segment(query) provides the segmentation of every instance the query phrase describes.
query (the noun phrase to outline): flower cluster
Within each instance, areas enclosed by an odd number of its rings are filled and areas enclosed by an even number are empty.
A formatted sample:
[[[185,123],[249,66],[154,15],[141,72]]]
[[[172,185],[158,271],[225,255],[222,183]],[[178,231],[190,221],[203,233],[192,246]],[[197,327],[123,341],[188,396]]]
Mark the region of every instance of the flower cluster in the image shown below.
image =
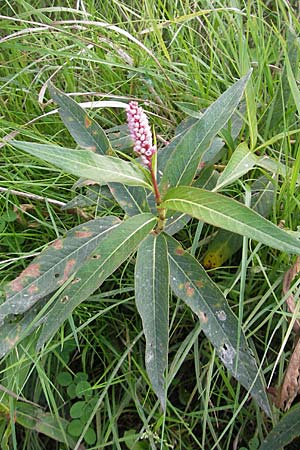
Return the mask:
[[[142,107],[139,107],[137,101],[131,101],[127,107],[127,120],[130,134],[134,142],[134,151],[139,155],[140,155],[143,162],[146,166],[151,166],[151,162],[153,154],[156,153],[156,147],[152,141],[152,133],[149,124],[148,119]]]

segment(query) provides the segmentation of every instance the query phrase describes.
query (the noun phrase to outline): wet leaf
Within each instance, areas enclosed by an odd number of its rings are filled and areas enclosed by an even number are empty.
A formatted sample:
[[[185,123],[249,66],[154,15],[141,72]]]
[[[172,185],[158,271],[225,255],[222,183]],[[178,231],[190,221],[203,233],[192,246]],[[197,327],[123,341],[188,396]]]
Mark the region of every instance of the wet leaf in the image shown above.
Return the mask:
[[[166,407],[166,391],[164,374],[167,368],[168,358],[169,289],[169,271],[167,249],[165,237],[161,234],[158,235],[150,234],[139,247],[136,264],[135,277],[135,292],[137,309],[142,319],[144,333],[146,340],[146,348],[145,357],[146,369],[154,391],[159,399],[164,411]]]
[[[49,91],[52,98],[59,106],[59,114],[65,125],[79,146],[103,155],[108,153],[110,149],[110,144],[103,129],[93,120],[89,117],[84,109],[76,103],[73,99],[57,89],[53,85],[49,84]]]
[[[185,251],[176,240],[168,236],[167,238],[170,268],[170,282],[173,292],[186,303],[199,318],[204,333],[214,346],[222,362],[232,374],[251,394],[266,413],[270,416],[270,409],[268,399],[265,390],[265,384],[262,376],[259,372],[255,359],[242,332],[239,328],[237,319],[229,307],[225,298],[219,288],[215,285],[195,258]]]
[[[156,218],[151,214],[142,214],[130,218],[118,225],[109,235],[108,239],[103,239],[98,247],[79,270],[76,274],[75,278],[72,283],[68,286],[57,300],[45,319],[42,331],[37,346],[38,348],[50,338],[59,328],[77,306],[91,295],[105,280],[112,273],[134,252],[142,240],[146,237],[156,224]]]
[[[161,184],[163,192],[168,186],[190,185],[197,171],[202,155],[218,132],[222,129],[230,118],[237,107],[241,99],[251,73],[250,71],[247,75],[238,81],[226,91],[206,110],[202,117],[183,134],[181,138],[177,138],[173,149],[163,170]]]
[[[108,216],[108,217],[96,219],[85,223],[74,228],[68,232],[65,238],[58,239],[37,257],[16,279],[12,281],[6,286],[7,300],[0,307],[0,319],[1,323],[10,314],[19,314],[24,312],[30,308],[40,299],[62,286],[72,274],[76,272],[92,252],[99,244],[106,234],[119,225],[120,221],[116,217]]]
[[[279,422],[268,435],[264,440],[258,450],[281,450],[295,438],[299,436],[300,432],[300,406],[299,404],[294,407],[287,413],[283,417]]]
[[[137,164],[125,161],[119,158],[99,155],[87,150],[82,149],[78,150],[71,149],[48,144],[41,144],[17,141],[11,141],[10,144],[15,147],[44,160],[71,174],[104,184],[111,182],[120,182],[127,185],[138,186],[142,186],[151,189],[151,185],[146,174],[146,169],[144,170]]]
[[[300,241],[264,218],[249,208],[234,200],[223,195],[192,187],[181,187],[170,189],[165,196],[163,201],[162,206],[168,209],[183,212],[202,221],[210,224],[248,237],[285,252],[290,253],[300,254]]]

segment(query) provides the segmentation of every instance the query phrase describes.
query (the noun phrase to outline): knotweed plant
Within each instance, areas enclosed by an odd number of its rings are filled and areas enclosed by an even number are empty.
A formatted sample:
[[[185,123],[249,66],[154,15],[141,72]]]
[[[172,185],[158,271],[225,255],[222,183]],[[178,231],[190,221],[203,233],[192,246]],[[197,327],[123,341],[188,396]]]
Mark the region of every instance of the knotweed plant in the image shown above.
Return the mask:
[[[218,159],[225,142],[216,135],[232,120],[231,132],[234,139],[239,135],[241,120],[237,122],[235,114],[250,76],[250,72],[230,87],[201,115],[188,121],[164,148],[157,149],[146,112],[134,100],[125,106],[132,151],[131,157],[121,149],[117,151],[105,132],[76,102],[53,87],[49,86],[51,96],[58,105],[61,118],[80,148],[74,149],[48,144],[13,141],[11,145],[57,166],[67,172],[107,187],[124,212],[120,218],[115,216],[99,217],[79,225],[52,243],[14,280],[6,286],[7,297],[0,307],[0,324],[3,338],[0,345],[2,356],[14,347],[30,332],[38,327],[37,350],[53,336],[78,305],[90,297],[121,264],[135,254],[135,301],[141,318],[145,340],[145,367],[152,386],[164,411],[168,408],[167,386],[168,382],[169,304],[171,293],[187,305],[199,320],[203,331],[214,347],[220,360],[267,414],[271,414],[262,371],[253,354],[235,316],[220,289],[216,286],[200,263],[174,236],[193,218],[223,229],[222,233],[234,234],[235,249],[241,247],[241,236],[245,236],[288,253],[300,254],[300,243],[293,235],[276,226],[257,212],[263,210],[264,196],[250,208],[218,192],[256,166],[263,165],[263,160],[250,151],[244,141],[238,146],[222,175],[214,172],[213,165]],[[216,263],[208,253],[205,266],[212,266]],[[11,315],[18,315],[18,320],[13,325],[10,321]],[[38,313],[38,320],[32,320]]]

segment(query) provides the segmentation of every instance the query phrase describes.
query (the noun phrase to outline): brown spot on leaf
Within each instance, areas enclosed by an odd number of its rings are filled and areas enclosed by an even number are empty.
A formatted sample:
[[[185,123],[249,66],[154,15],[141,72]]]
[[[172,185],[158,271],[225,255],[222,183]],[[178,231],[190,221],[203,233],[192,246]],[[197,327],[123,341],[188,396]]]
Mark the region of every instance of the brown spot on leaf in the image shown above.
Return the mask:
[[[27,292],[31,295],[39,291],[39,289],[37,285],[34,284],[32,285],[28,288]]]
[[[69,300],[69,296],[66,295],[62,297],[61,300],[60,300],[62,304],[64,304],[68,302]]]
[[[9,283],[8,287],[11,291],[16,292],[18,292],[22,290],[23,288],[23,280],[18,277],[17,278]]]
[[[204,285],[202,281],[198,280],[199,281],[195,281],[196,286],[200,288],[202,288]]]
[[[88,129],[92,124],[92,120],[86,115],[84,120],[85,124],[85,127]]]
[[[5,340],[9,346],[9,348],[15,347],[13,346],[18,342],[19,338],[19,337],[17,334],[15,337],[10,339],[9,337],[6,337]]]
[[[92,236],[93,234],[92,232],[88,231],[76,231],[75,234],[76,237],[81,238],[87,238]]]
[[[175,254],[179,255],[183,255],[184,253],[184,251],[182,247],[177,247],[175,250]]]
[[[71,284],[75,284],[81,281],[81,278],[78,278],[78,277],[74,279],[71,283]]]
[[[70,259],[67,263],[64,270],[63,277],[59,282],[59,284],[63,284],[68,278],[72,272],[72,270],[74,266],[76,263],[76,259]]]
[[[20,277],[24,278],[27,277],[35,278],[39,276],[40,274],[40,264],[35,264],[37,263],[29,265],[21,274]]]
[[[94,254],[93,256],[92,254],[92,259],[99,259],[102,257],[98,254]]]
[[[96,151],[96,146],[89,146],[85,148],[89,150],[91,151],[94,152]]]
[[[195,289],[191,287],[189,283],[187,282],[185,285],[185,290],[188,297],[192,297],[194,295]]]
[[[28,266],[16,279],[9,283],[8,288],[14,292],[18,292],[22,290],[26,281],[27,278],[37,278],[40,274],[40,264],[35,263]]]
[[[204,311],[199,311],[197,315],[198,315],[199,318],[202,323],[207,323],[208,321],[208,319],[206,313],[202,312]]]
[[[62,239],[57,239],[57,240],[53,242],[52,247],[56,249],[57,250],[59,250],[63,248],[63,243]]]

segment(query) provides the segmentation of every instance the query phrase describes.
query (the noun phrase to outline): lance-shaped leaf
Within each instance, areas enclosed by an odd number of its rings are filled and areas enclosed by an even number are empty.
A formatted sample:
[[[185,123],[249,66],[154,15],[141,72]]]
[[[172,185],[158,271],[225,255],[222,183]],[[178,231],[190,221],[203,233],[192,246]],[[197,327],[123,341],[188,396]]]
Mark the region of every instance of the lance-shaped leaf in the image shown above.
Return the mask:
[[[185,187],[181,186],[168,191],[161,206],[169,209],[186,213],[202,221],[213,225],[248,237],[285,252],[290,253],[300,254],[300,243],[295,237],[281,229],[249,208],[234,200],[223,195],[192,187]]]
[[[210,142],[223,127],[230,118],[237,107],[241,99],[251,72],[250,71],[247,75],[238,81],[226,91],[206,110],[204,114],[177,142],[172,152],[164,169],[161,181],[162,188],[171,187],[181,185],[190,185],[196,173],[202,154],[206,149]]]
[[[121,223],[116,217],[110,217],[101,218],[90,221],[76,227],[69,231],[65,238],[56,240],[53,244],[44,251],[14,280],[9,283],[6,288],[7,296],[7,300],[0,307],[0,323],[2,323],[5,317],[10,314],[19,314],[24,312],[30,308],[40,299],[62,286],[71,275],[76,272],[105,236]]]
[[[22,150],[32,155],[42,159],[54,165],[67,172],[77,176],[86,178],[104,184],[111,182],[119,182],[127,185],[140,186],[144,186],[151,190],[151,185],[146,174],[146,170],[144,170],[137,164],[131,163],[115,157],[98,155],[88,150],[81,149],[77,150],[61,147],[55,145],[34,143],[17,141],[11,141],[10,144],[17,148]]]
[[[219,267],[228,259],[242,247],[243,240],[242,236],[223,229],[219,229],[216,234],[212,242],[208,246],[207,250],[203,258],[203,265],[206,269],[211,268]],[[274,196],[274,186],[272,181],[263,176],[262,176],[253,183],[251,187],[251,207],[265,218],[271,213]]]
[[[68,435],[67,430],[69,423],[67,420],[61,417],[57,417],[50,413],[46,412],[40,407],[20,401],[16,403],[15,412],[15,422],[27,429],[34,430],[37,432],[48,436],[56,441],[65,443],[70,448],[74,448],[75,442],[73,438]]]
[[[151,213],[145,213],[130,218],[120,224],[109,234],[108,239],[104,239],[76,274],[76,276],[72,282],[64,291],[48,314],[44,323],[42,332],[37,345],[38,348],[51,337],[77,306],[95,292],[105,280],[110,275],[135,251],[137,247],[153,228],[158,220]]]
[[[242,332],[238,326],[238,320],[229,307],[225,298],[220,290],[211,280],[197,260],[184,250],[176,240],[168,235],[167,240],[169,253],[170,275],[170,282],[173,292],[186,303],[199,318],[204,332],[215,348],[217,353],[224,364],[233,375],[251,394],[268,415],[270,415],[270,408],[267,396],[265,390],[265,385],[262,377],[258,370],[255,359]]]
[[[119,183],[110,183],[109,186],[110,191],[123,210],[130,216],[150,211],[148,203],[145,189],[143,187],[135,186],[126,186]]]
[[[79,146],[103,155],[107,153],[110,148],[110,144],[103,129],[93,120],[89,117],[83,108],[77,104],[74,100],[57,89],[53,85],[49,84],[49,91],[52,98],[59,106],[59,114],[65,125],[72,136]]]
[[[138,251],[135,274],[135,281],[136,303],[138,311],[142,319],[144,333],[146,340],[146,348],[145,357],[146,369],[153,388],[164,410],[166,407],[166,392],[164,374],[167,368],[168,357],[169,289],[169,270],[167,248],[165,237],[161,234],[158,235],[152,234],[141,244]]]
[[[246,143],[244,142],[237,147],[224,170],[220,176],[218,180],[217,184],[214,190],[219,190],[224,187],[232,183],[237,180],[245,174],[255,166],[259,159],[254,153],[250,151]]]
[[[300,405],[298,404],[289,411],[283,417],[279,422],[268,435],[264,440],[258,450],[281,450],[291,442],[297,437],[299,437],[300,431],[299,432],[300,414]],[[293,448],[297,449],[298,445]]]

